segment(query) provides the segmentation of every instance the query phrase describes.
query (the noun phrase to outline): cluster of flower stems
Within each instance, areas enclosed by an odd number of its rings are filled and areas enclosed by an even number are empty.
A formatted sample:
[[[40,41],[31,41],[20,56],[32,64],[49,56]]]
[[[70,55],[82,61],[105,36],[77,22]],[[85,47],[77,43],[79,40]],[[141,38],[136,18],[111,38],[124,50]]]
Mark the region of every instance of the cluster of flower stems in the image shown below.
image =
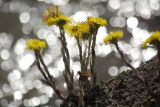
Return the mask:
[[[92,88],[93,87],[96,85],[96,78],[97,80],[95,68],[96,55],[95,51],[96,41],[96,37],[98,29],[100,26],[92,28],[90,31],[88,38],[88,43],[85,47],[85,49],[81,49],[83,48],[82,45],[81,38],[76,37],[77,45],[77,46],[79,50],[79,57],[81,69],[82,70],[78,72],[79,76],[79,105],[77,106],[81,107],[84,107],[84,103],[83,99],[84,95],[84,85],[85,85],[89,82]],[[61,43],[61,53],[62,55],[65,68],[63,74],[65,81],[67,85],[68,92],[72,91],[75,89],[74,82],[75,84],[74,77],[74,72],[70,67],[70,56],[69,51],[67,47],[67,43],[66,39],[65,32],[64,28],[61,26],[59,26],[58,25],[60,34],[59,37],[58,37]],[[121,57],[121,58],[126,65],[127,66],[135,73],[135,77],[141,82],[146,89],[148,93],[149,94],[158,102],[160,101],[159,96],[158,96],[151,90],[145,77],[145,76],[140,75],[140,74],[129,62],[120,48],[118,44],[118,38],[120,38],[119,35],[118,37],[116,32],[115,35],[113,33],[112,36],[108,39],[109,38],[105,39],[110,41],[106,41],[109,42],[111,44],[113,44],[116,48]],[[43,58],[41,54],[40,49],[35,49],[34,52],[35,52],[36,60],[38,68],[45,79],[48,85],[50,85],[53,89],[58,97],[63,100],[67,99],[66,98],[58,88],[57,90],[56,83],[56,79],[49,73],[48,69],[43,60]],[[160,79],[160,42],[155,40],[153,40],[151,44],[153,44],[155,45],[157,50],[158,50],[158,61],[159,59],[158,65],[159,75],[159,81]],[[88,79],[90,76],[91,80]]]
[[[82,72],[79,72],[80,78],[79,76],[80,87],[79,85],[80,91],[80,95],[79,97],[80,103],[79,107],[83,107],[84,104],[83,99],[84,92],[83,86],[88,78],[90,76],[91,76],[92,80],[93,81],[89,83],[94,87],[96,84],[96,79],[95,64],[96,55],[95,52],[95,46],[97,30],[91,35],[89,40],[89,44],[87,48],[83,54],[82,51],[82,46],[79,39],[77,38],[76,37],[78,47],[79,49],[79,55],[80,59],[81,69]],[[65,83],[66,81],[68,91],[72,91],[74,88],[74,72],[71,70],[70,65],[70,57],[68,49],[65,35],[64,30],[60,28],[60,34],[59,39],[61,43],[62,46],[61,51],[62,54],[65,67],[65,69],[63,73],[64,79],[65,77]],[[53,89],[57,95],[57,96],[63,100],[65,100],[66,97],[57,89],[56,84],[55,78],[52,78],[54,77],[50,75],[47,67],[44,62],[41,54],[40,51],[35,51],[35,54],[38,68],[44,77],[46,81]],[[111,43],[115,46],[123,61],[126,65],[127,66],[135,73],[135,77],[144,85],[147,90],[148,93],[158,102],[159,102],[159,96],[158,96],[151,90],[145,77],[145,76],[140,75],[138,71],[137,73],[136,67],[135,69],[128,61],[124,54],[120,48],[116,39],[112,39]],[[154,42],[156,47],[157,47],[158,53],[158,61],[159,59],[158,65],[159,73],[158,75],[160,80],[160,67],[159,69],[160,61],[160,48],[159,43]],[[90,65],[90,75],[89,73],[88,69],[88,65]],[[85,57],[86,56],[88,57]]]
[[[84,94],[83,89],[84,91],[83,87],[86,81],[90,81],[88,79],[88,77],[91,77],[92,78],[92,82],[90,82],[90,85],[95,86],[96,82],[96,78],[95,65],[96,53],[95,55],[96,36],[98,29],[94,29],[96,30],[91,35],[89,39],[89,43],[85,50],[84,51],[83,53],[82,48],[82,44],[79,38],[76,38],[77,44],[79,51],[79,56],[81,68],[81,71],[78,72],[79,76],[80,94],[80,105],[78,106],[82,107],[84,105],[83,102],[83,96]],[[58,37],[60,41],[62,46],[61,49],[61,53],[62,55],[65,68],[63,75],[65,79],[65,81],[67,85],[68,92],[71,91],[73,91],[74,87],[74,72],[71,70],[70,65],[70,55],[67,46],[67,44],[64,30],[63,28],[59,28],[60,32],[60,36]],[[50,85],[53,89],[57,95],[57,96],[63,100],[65,100],[66,97],[57,89],[55,82],[56,79],[52,76],[50,74],[47,67],[44,62],[40,50],[35,50],[35,55],[38,68],[45,79],[48,85]],[[90,67],[90,71],[88,71],[88,66]]]

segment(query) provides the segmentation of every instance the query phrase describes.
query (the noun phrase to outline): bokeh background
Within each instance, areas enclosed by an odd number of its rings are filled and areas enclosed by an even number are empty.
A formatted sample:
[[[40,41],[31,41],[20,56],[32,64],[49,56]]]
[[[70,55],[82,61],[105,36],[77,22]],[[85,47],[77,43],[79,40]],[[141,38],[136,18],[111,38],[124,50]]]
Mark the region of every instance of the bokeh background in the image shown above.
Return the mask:
[[[61,10],[67,15],[72,17],[76,21],[85,21],[88,16],[99,16],[104,18],[108,20],[108,25],[100,28],[98,32],[96,44],[97,44],[96,49],[97,58],[96,63],[96,69],[99,83],[101,80],[106,81],[111,79],[115,77],[128,68],[123,64],[118,53],[112,45],[104,45],[102,42],[103,37],[107,35],[109,32],[117,30],[122,30],[125,35],[124,39],[120,40],[119,44],[121,48],[129,59],[133,66],[138,67],[144,63],[156,54],[156,50],[152,47],[145,49],[141,49],[141,45],[144,40],[154,31],[160,30],[160,0],[0,0],[0,107],[59,107],[61,100],[54,96],[54,92],[51,87],[48,86],[41,81],[43,78],[37,68],[35,64],[35,58],[33,53],[26,50],[25,47],[26,40],[30,38],[35,38],[46,39],[48,46],[46,50],[45,50],[43,54],[45,62],[47,65],[51,74],[57,79],[57,85],[60,90],[64,93],[66,93],[66,85],[62,76],[62,72],[64,68],[62,57],[60,51],[60,43],[58,40],[59,32],[56,26],[49,27],[43,24],[42,19],[42,14],[45,9],[50,5],[59,5]],[[68,36],[67,37],[69,51],[71,55],[71,67],[74,71],[75,76],[75,80],[77,80],[77,73],[80,69],[79,63],[77,59],[78,57],[78,51],[76,41],[72,38]]]

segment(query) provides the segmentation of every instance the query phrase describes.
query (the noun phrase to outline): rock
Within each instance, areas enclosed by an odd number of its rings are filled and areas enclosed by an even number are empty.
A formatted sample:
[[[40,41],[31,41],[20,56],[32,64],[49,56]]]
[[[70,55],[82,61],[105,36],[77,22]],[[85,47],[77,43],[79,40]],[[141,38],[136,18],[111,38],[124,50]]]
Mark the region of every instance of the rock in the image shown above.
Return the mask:
[[[153,58],[145,63],[145,64],[141,66],[136,69],[139,73],[140,71],[141,76],[146,77],[147,87],[141,82],[136,78],[135,74],[132,70],[128,70],[122,73],[114,79],[111,80],[107,82],[102,82],[101,84],[97,84],[96,86],[86,90],[84,97],[85,107],[160,107],[160,80],[159,80],[157,75],[158,71],[157,64],[158,66],[158,61],[156,57],[155,57]],[[78,107],[77,103],[78,101],[78,93],[72,93],[66,98],[69,99],[73,99],[64,101],[61,107]],[[151,92],[151,93],[147,90],[148,88]]]

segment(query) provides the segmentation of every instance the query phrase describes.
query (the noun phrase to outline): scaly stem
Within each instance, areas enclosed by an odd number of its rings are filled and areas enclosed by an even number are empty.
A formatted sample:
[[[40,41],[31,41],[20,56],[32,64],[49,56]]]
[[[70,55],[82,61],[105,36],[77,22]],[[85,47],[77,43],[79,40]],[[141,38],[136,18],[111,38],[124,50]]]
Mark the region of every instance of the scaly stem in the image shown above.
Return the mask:
[[[160,81],[160,46],[159,42],[156,42],[155,40],[155,45],[157,49],[158,53],[157,51],[158,61],[158,66],[157,64],[158,70],[158,76]]]
[[[69,90],[71,88],[71,84],[69,79],[71,79],[67,76],[69,75],[68,72],[65,71],[67,70],[63,71],[63,75],[65,79],[65,81],[67,85],[67,89]],[[67,62],[66,56],[65,56],[63,48],[61,48],[62,58],[63,56],[63,62]],[[66,69],[67,67],[66,63],[65,65],[64,63],[65,67]]]
[[[159,98],[158,99],[157,95],[154,94],[154,93],[150,88],[146,79],[147,78],[142,78],[138,72],[136,70],[127,60],[124,56],[123,52],[121,51],[118,45],[117,41],[115,41],[113,42],[116,47],[116,48],[120,55],[125,64],[133,70],[136,74],[138,80],[140,80],[140,81],[144,86],[146,89],[148,93],[149,94],[153,97],[151,98],[154,98],[158,104]]]
[[[61,27],[60,30],[60,35],[62,38],[62,42],[63,40],[62,44],[66,54],[67,58],[70,59],[69,50],[68,52],[67,44],[65,36],[64,31]],[[70,60],[67,61],[70,62]],[[70,64],[70,63],[69,62],[69,64]]]
[[[120,49],[118,45],[117,41],[115,41],[114,44],[117,50],[125,64],[135,72],[137,77],[138,77],[138,79],[142,81],[143,83],[144,81],[144,80],[136,70],[132,65],[128,62],[123,53]]]
[[[57,95],[60,99],[64,100],[65,98],[62,94],[61,96],[61,92],[56,88],[55,81],[55,79],[50,75],[47,67],[44,62],[42,57],[39,51],[35,51],[36,60],[38,68],[40,71],[42,75],[43,75],[47,82],[53,89]],[[42,63],[43,69],[41,66]]]
[[[45,64],[41,54],[39,53],[41,52],[37,52],[38,57],[41,63],[44,68],[45,72],[50,80],[52,80],[53,77],[51,76],[47,67]]]
[[[37,66],[39,70],[47,82],[50,82],[49,78],[48,78],[40,64],[39,58],[37,57],[39,57],[36,51],[35,50],[36,62]]]
[[[90,53],[91,49],[92,37],[92,35],[90,35],[89,38],[88,51],[87,60],[86,58],[85,67],[86,71],[89,63],[91,52]]]
[[[76,38],[78,46],[79,52],[80,61],[81,65],[81,72],[84,71],[84,65],[83,61],[82,48],[79,38]]]
[[[93,85],[97,84],[96,83],[96,79],[95,75],[96,77],[95,73],[96,75],[95,68],[95,64],[96,56],[95,49],[96,41],[96,37],[98,29],[95,29],[92,36],[92,49],[91,47],[92,54],[92,59],[90,67],[91,65],[91,72],[93,81]]]
[[[86,66],[86,62],[88,53],[88,45],[86,43],[85,48],[83,53],[83,57],[84,69],[87,70]]]
[[[67,46],[67,44],[64,31],[63,28],[59,27],[60,32],[60,36],[59,39],[61,43],[62,46],[61,51],[62,54],[65,67],[64,75],[66,83],[67,83],[68,90],[73,90],[73,81],[74,83],[73,77],[73,73],[71,73],[70,68],[70,57],[69,52]]]
[[[158,49],[158,71],[159,81],[160,79],[160,49]]]
[[[80,91],[79,100],[78,107],[84,107],[84,103],[83,98],[84,95],[83,84],[84,86],[83,81],[80,81]]]

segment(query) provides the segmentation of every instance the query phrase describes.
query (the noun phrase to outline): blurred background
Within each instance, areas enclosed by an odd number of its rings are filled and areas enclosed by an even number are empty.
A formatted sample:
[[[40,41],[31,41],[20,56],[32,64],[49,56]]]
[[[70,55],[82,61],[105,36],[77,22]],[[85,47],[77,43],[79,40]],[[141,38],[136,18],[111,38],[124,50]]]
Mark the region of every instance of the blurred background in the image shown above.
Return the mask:
[[[123,64],[114,46],[110,45],[103,45],[102,40],[109,32],[117,30],[123,30],[125,35],[124,39],[120,40],[119,44],[121,48],[128,57],[130,61],[133,66],[138,67],[144,63],[156,54],[156,52],[153,48],[141,49],[141,45],[144,40],[154,31],[160,30],[160,0],[0,0],[0,107],[58,107],[61,102],[55,95],[54,97],[54,92],[51,87],[48,86],[41,81],[43,78],[37,68],[34,61],[35,61],[34,54],[26,50],[25,47],[26,40],[30,38],[38,38],[47,40],[48,47],[43,54],[45,62],[47,65],[52,76],[57,78],[57,85],[60,90],[65,93],[66,91],[66,85],[62,76],[62,72],[64,68],[62,57],[60,51],[60,43],[58,39],[59,32],[56,26],[49,27],[43,24],[42,19],[42,14],[45,9],[50,5],[54,4],[59,5],[61,10],[67,15],[72,17],[76,21],[85,21],[88,16],[99,16],[107,19],[108,23],[107,27],[101,27],[98,32],[96,44],[97,44],[96,49],[97,58],[96,63],[96,69],[98,77],[98,81],[107,81],[115,77],[128,68]],[[72,37],[67,36],[68,46],[71,57],[71,67],[74,71],[75,76],[75,80],[77,80],[77,73],[80,69],[80,64],[76,58],[78,58],[78,51],[77,47],[76,42]]]

